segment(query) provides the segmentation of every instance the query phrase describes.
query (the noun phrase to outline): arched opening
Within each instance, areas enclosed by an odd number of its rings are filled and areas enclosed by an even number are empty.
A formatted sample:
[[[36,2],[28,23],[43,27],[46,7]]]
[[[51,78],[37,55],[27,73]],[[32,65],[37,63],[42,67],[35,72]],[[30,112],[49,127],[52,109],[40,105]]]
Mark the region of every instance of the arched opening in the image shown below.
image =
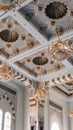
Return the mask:
[[[60,130],[58,123],[54,122],[53,121],[51,128],[51,130]]]
[[[5,113],[4,126],[4,130],[11,130],[11,114],[8,112]]]

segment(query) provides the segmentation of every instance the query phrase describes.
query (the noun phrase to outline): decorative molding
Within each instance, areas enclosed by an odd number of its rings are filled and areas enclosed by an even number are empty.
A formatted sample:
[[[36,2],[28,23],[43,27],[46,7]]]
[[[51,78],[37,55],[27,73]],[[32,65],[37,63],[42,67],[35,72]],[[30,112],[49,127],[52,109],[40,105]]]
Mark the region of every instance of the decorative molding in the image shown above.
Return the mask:
[[[72,93],[68,93],[62,89],[57,86],[53,86],[55,87],[53,89],[63,95],[67,97],[73,97],[73,91]]]
[[[4,85],[0,83],[0,89],[2,89],[14,95],[16,95],[16,91],[13,90],[6,85]]]
[[[55,108],[60,109],[58,110],[62,111],[62,107],[56,103],[55,103],[50,100],[49,103],[49,105],[53,106]]]
[[[67,83],[65,82],[72,81],[73,79],[73,75],[71,74],[66,74],[68,75],[63,75],[60,77],[55,78],[50,80],[51,81],[46,81],[45,84],[47,86],[54,86],[52,85]]]
[[[5,94],[6,95],[0,96],[0,101],[4,99],[8,102],[12,110],[12,119],[15,120],[15,116],[16,114],[14,106],[10,98]]]

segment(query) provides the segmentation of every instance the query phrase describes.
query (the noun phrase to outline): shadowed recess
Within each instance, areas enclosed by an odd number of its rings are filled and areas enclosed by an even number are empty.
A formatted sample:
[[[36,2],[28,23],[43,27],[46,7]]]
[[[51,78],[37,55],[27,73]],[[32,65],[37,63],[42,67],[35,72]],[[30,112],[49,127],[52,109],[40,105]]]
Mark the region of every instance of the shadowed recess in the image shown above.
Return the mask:
[[[46,16],[53,19],[57,19],[61,18],[65,16],[67,12],[67,7],[64,3],[58,2],[54,2],[50,3],[50,4],[46,6],[45,11]]]
[[[0,38],[6,42],[16,42],[14,41],[18,40],[19,34],[15,31],[11,31],[7,29],[6,29],[0,32]]]
[[[33,63],[37,65],[44,65],[48,63],[48,59],[46,57],[42,57],[38,56],[39,57],[35,57],[33,60]]]

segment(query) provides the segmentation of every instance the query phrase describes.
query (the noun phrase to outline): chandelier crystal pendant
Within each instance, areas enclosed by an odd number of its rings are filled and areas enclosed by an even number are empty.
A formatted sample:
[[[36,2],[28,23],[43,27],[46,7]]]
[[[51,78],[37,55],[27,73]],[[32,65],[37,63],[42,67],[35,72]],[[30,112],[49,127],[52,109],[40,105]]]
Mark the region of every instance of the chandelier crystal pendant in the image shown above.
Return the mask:
[[[16,7],[21,5],[22,1],[23,0],[0,0],[0,9],[3,10],[8,10],[13,8],[17,8]]]
[[[13,71],[9,69],[9,67],[5,64],[3,64],[0,68],[0,80],[4,81],[8,81],[12,79],[13,75]]]
[[[58,39],[57,43],[48,48],[49,53],[50,57],[52,57],[56,60],[64,60],[69,58],[72,54],[71,55],[71,50],[70,46],[66,44],[66,43],[61,41],[61,39]]]

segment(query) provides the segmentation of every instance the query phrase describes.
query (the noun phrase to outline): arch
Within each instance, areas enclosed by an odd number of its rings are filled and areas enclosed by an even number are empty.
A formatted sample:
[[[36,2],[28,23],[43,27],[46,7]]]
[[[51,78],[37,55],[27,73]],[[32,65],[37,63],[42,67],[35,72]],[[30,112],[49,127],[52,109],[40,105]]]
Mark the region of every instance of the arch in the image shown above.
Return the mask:
[[[60,118],[57,113],[56,111],[52,113],[51,118],[51,123],[56,121],[59,125],[61,122]]]
[[[4,121],[4,130],[11,130],[11,113],[10,112],[6,112],[5,114]]]
[[[2,96],[0,96],[0,100],[1,100],[5,99],[9,104],[11,106],[12,112],[12,119],[15,120],[15,113],[16,115],[15,110],[13,103],[7,95],[6,94]]]
[[[61,130],[62,128],[61,120],[58,115],[57,112],[53,112],[55,113],[52,113],[50,120],[50,130],[55,130],[55,127],[57,127],[57,129],[56,130],[58,129]],[[54,128],[52,128],[53,126]]]
[[[0,109],[0,130],[2,130],[2,125],[3,113],[2,109]]]

